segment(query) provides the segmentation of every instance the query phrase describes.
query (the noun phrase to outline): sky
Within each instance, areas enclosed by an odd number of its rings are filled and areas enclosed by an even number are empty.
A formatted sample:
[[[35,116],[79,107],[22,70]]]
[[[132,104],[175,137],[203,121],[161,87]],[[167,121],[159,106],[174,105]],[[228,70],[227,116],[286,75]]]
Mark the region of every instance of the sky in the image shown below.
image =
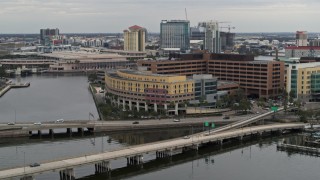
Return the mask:
[[[39,33],[39,29],[44,28],[59,28],[61,34],[66,33],[121,33],[130,26],[137,25],[144,27],[150,32],[160,32],[160,24],[161,20],[186,20],[185,8],[187,11],[187,18],[190,22],[191,26],[196,26],[198,22],[213,20],[217,20],[226,23],[221,23],[222,27],[233,26],[236,28],[231,31],[238,32],[294,32],[298,30],[304,30],[310,32],[320,32],[320,24],[317,19],[320,15],[319,9],[320,5],[320,0],[217,0],[0,0],[0,33]]]

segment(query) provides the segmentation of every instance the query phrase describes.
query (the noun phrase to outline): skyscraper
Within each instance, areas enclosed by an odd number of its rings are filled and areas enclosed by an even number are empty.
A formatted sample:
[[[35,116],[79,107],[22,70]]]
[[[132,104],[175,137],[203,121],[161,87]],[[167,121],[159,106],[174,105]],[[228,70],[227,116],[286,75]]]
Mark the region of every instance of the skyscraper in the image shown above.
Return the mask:
[[[162,49],[167,48],[177,48],[181,50],[182,51],[189,50],[190,46],[190,22],[187,20],[162,20],[160,26],[160,33],[161,47]]]
[[[129,30],[124,30],[124,50],[127,51],[145,51],[146,32],[146,29],[136,25],[129,27]]]
[[[296,34],[296,46],[306,46],[308,45],[308,41],[307,38],[308,40],[308,35],[307,31],[297,31]]]
[[[49,43],[45,40],[48,39],[49,37],[49,39],[54,36],[59,36],[59,30],[58,28],[54,29],[50,29],[49,28],[45,29],[40,29],[40,42],[42,45],[46,45]]]
[[[204,45],[204,49],[210,51],[208,52],[216,53],[220,53],[221,51],[221,45],[219,27],[219,22],[217,21],[209,21],[207,22],[200,22],[198,26],[201,27],[205,28],[205,34]]]

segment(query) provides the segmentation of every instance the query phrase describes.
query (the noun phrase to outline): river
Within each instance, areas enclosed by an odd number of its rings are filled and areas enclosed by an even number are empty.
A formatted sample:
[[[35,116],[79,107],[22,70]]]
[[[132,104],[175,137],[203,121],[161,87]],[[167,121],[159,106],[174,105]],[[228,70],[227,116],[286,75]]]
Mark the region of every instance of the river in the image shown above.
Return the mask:
[[[197,152],[193,151],[172,157],[172,159],[154,160],[155,154],[144,154],[144,167],[126,167],[126,159],[119,159],[111,162],[112,171],[111,176],[107,174],[94,175],[94,164],[75,168],[76,177],[82,179],[96,180],[109,178],[114,179],[147,180],[151,179],[155,180],[170,179],[178,180],[182,179],[199,180],[213,179],[264,180],[284,179],[293,180],[307,179],[312,180],[318,180],[320,176],[318,172],[320,164],[320,159],[317,157],[277,151],[276,145],[286,138],[289,143],[300,144],[301,136],[295,135],[285,137],[276,137],[256,140],[220,147],[207,147]],[[87,78],[83,76],[69,75],[36,75],[22,78],[20,82],[31,82],[30,88],[15,89],[11,90],[0,99],[0,122],[16,121],[21,122],[51,121],[62,118],[67,120],[88,119],[89,112],[93,113],[95,117],[98,117],[92,97],[88,88]],[[100,134],[88,134],[83,137],[70,137],[64,136],[52,139],[48,137],[17,138],[13,139],[0,139],[0,169],[4,169],[37,162],[41,162],[111,150],[130,145],[147,143],[187,135],[193,131],[189,128],[173,129],[124,133]],[[37,180],[58,179],[58,172],[48,172],[36,176]],[[195,129],[195,133],[201,129]]]

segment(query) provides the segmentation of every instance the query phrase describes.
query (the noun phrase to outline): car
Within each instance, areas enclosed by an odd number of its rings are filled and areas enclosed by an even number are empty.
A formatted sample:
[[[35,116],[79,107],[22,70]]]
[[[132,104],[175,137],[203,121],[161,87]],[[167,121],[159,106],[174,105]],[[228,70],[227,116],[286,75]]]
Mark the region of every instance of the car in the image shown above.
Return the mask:
[[[190,136],[184,136],[183,139],[190,139]]]
[[[139,124],[139,122],[137,121],[135,121],[131,124]]]
[[[31,166],[29,167],[37,167],[41,165],[38,163],[33,163],[29,165]]]
[[[101,89],[100,88],[99,93],[104,93],[104,91],[105,90]]]
[[[230,119],[230,117],[229,116],[225,116],[225,117],[222,118],[224,119]]]
[[[256,112],[256,114],[260,114],[260,112]]]
[[[64,119],[59,119],[54,122],[56,123],[63,123],[64,121]]]
[[[6,123],[9,125],[15,125],[15,122],[8,122],[10,123]]]
[[[35,122],[34,125],[41,125],[43,123],[39,122]]]
[[[178,119],[174,119],[173,122],[180,122],[180,120]]]
[[[205,132],[204,135],[205,136],[209,136],[211,134],[209,132]]]

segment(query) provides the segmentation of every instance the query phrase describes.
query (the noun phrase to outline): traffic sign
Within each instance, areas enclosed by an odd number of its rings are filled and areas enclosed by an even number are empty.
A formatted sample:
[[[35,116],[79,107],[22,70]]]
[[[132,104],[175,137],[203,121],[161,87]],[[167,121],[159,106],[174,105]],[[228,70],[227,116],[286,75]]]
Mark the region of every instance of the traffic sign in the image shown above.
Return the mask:
[[[208,127],[209,126],[209,122],[204,122],[204,126]]]
[[[212,121],[211,128],[215,128],[215,126],[214,121],[213,123]]]
[[[272,105],[271,110],[275,112],[278,111],[278,107],[277,106],[273,106]]]

